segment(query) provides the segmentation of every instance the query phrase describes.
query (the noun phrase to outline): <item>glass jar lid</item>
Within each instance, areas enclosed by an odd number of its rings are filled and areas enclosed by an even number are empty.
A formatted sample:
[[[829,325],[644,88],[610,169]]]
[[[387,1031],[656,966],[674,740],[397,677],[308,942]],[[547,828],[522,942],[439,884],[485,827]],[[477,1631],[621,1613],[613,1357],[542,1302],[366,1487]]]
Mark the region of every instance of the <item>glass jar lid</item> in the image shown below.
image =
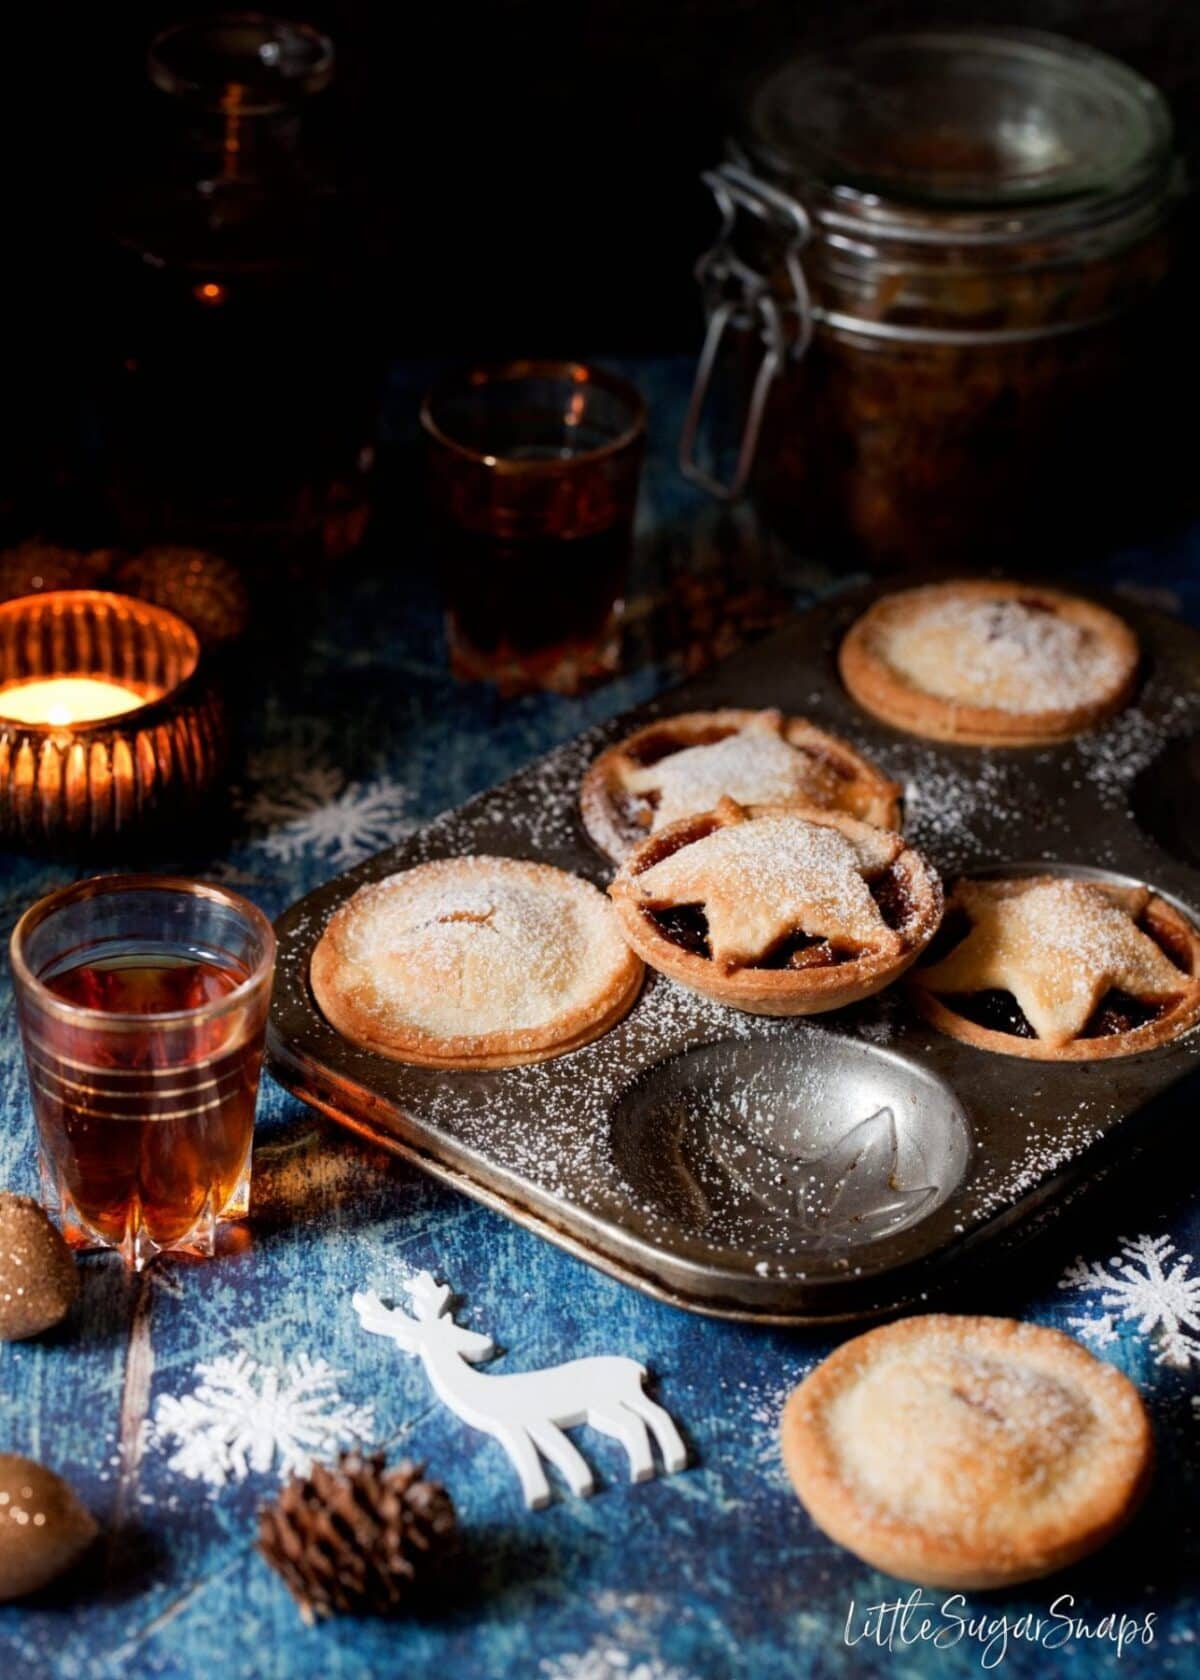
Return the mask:
[[[748,109],[750,149],[779,176],[858,199],[931,212],[1050,213],[1068,207],[1161,195],[1172,170],[1172,124],[1164,99],[1146,79],[1094,49],[1037,31],[965,28],[916,30],[871,37],[843,49],[790,61],[762,82]]]

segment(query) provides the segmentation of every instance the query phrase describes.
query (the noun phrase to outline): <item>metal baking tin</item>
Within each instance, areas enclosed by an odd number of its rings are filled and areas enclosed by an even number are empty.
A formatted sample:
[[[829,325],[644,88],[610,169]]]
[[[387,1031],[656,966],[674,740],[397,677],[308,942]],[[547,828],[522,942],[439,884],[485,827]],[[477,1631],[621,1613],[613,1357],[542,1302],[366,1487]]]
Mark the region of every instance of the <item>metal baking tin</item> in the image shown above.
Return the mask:
[[[345,1125],[631,1285],[695,1311],[772,1323],[815,1323],[874,1315],[918,1300],[967,1260],[1006,1246],[1141,1138],[1133,1118],[1200,1064],[1200,1033],[1134,1058],[1062,1065],[1007,1057],[965,1046],[924,1024],[898,989],[847,1010],[799,1022],[768,1022],[695,1002],[653,974],[632,1013],[599,1043],[537,1067],[465,1074],[410,1067],[355,1048],[324,1022],[307,984],[311,953],[328,918],[357,887],[427,858],[475,852],[536,857],[605,884],[612,868],[590,843],[575,813],[580,774],[600,747],[656,716],[716,706],[779,707],[846,736],[906,787],[906,829],[947,876],[1024,863],[1137,878],[1198,916],[1200,860],[1183,808],[1198,809],[1195,738],[1200,722],[1200,636],[1169,618],[1120,602],[1145,651],[1142,687],[1132,709],[1097,734],[1055,747],[979,750],[920,741],[879,724],[853,704],[836,676],[836,646],[876,590],[839,596],[702,676],[567,745],[301,900],[278,920],[279,968],[268,1038],[271,1071],[288,1089]]]

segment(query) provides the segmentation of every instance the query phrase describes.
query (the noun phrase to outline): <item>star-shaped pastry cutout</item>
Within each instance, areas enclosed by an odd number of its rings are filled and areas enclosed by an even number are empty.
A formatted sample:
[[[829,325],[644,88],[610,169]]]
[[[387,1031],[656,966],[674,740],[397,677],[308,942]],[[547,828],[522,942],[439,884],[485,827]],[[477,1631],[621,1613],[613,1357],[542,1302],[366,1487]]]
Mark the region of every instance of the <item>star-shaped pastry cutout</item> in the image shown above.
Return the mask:
[[[784,739],[782,714],[770,710],[756,715],[743,728],[719,741],[687,747],[648,766],[634,768],[625,774],[625,783],[631,793],[657,796],[650,828],[655,832],[678,819],[715,808],[726,795],[741,804],[771,805],[820,796],[822,789],[820,772],[811,755],[800,750]]]
[[[838,952],[897,952],[903,941],[886,925],[867,883],[883,872],[904,847],[900,837],[842,819],[842,825],[786,812],[753,816],[728,800],[717,809],[723,824],[632,877],[631,890],[638,902],[648,911],[696,905],[706,913],[711,960],[726,971],[752,965],[788,937],[801,933],[826,942]]]
[[[1062,1047],[1080,1035],[1107,992],[1118,989],[1143,1002],[1167,1002],[1185,992],[1187,978],[1136,923],[1151,896],[1145,888],[1125,888],[1072,879],[1035,878],[1027,881],[961,882],[952,901],[971,918],[971,931],[947,956],[920,975],[921,984],[935,994],[973,993],[994,988],[1011,993],[1037,1037],[1053,1047]]]
[[[848,1240],[865,1241],[913,1221],[937,1194],[936,1186],[925,1184],[903,1190],[896,1182],[901,1169],[899,1138],[893,1109],[886,1105],[850,1127],[819,1156],[806,1156],[786,1150],[773,1140],[723,1114],[713,1116],[706,1135],[707,1147],[738,1187],[767,1211],[784,1219],[816,1248],[834,1246]]]

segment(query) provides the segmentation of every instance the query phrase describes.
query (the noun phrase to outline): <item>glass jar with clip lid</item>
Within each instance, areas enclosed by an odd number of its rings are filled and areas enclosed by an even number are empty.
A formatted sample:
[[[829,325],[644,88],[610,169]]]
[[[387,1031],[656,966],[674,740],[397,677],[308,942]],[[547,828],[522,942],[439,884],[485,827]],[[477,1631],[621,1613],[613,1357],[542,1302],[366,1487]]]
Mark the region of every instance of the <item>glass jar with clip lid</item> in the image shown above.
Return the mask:
[[[847,49],[788,62],[757,86],[726,162],[705,176],[721,215],[719,238],[698,264],[708,326],[680,448],[683,473],[723,498],[751,489],[773,522],[878,565],[980,560],[1006,553],[1031,532],[1045,542],[1089,516],[1106,519],[1109,494],[1136,479],[1134,451],[1147,445],[1147,410],[1138,397],[1156,324],[1146,306],[1167,275],[1171,216],[1180,195],[1180,172],[1166,103],[1145,79],[1100,52],[1036,31],[989,29],[923,29],[866,39]],[[701,447],[717,382],[735,396],[739,438],[731,471],[719,471]]]

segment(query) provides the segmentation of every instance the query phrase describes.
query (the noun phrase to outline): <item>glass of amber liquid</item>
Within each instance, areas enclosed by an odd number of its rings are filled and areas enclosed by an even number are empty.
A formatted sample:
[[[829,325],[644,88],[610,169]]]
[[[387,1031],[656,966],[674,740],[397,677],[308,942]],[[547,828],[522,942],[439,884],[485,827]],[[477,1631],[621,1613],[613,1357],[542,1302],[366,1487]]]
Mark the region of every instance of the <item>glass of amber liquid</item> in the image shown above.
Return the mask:
[[[642,398],[630,383],[602,369],[574,362],[521,361],[470,370],[435,387],[424,400],[420,416],[428,441],[430,503],[435,560],[445,595],[452,669],[461,679],[493,681],[506,695],[542,688],[573,694],[616,669],[618,621],[628,574],[646,419]]]
[[[275,937],[268,919],[248,901],[222,887],[172,878],[130,875],[93,878],[55,892],[26,911],[13,932],[10,952],[23,1045],[39,1139],[44,1196],[74,1247],[115,1247],[135,1270],[163,1251],[211,1255],[220,1224],[248,1212],[253,1125],[275,956]]]

